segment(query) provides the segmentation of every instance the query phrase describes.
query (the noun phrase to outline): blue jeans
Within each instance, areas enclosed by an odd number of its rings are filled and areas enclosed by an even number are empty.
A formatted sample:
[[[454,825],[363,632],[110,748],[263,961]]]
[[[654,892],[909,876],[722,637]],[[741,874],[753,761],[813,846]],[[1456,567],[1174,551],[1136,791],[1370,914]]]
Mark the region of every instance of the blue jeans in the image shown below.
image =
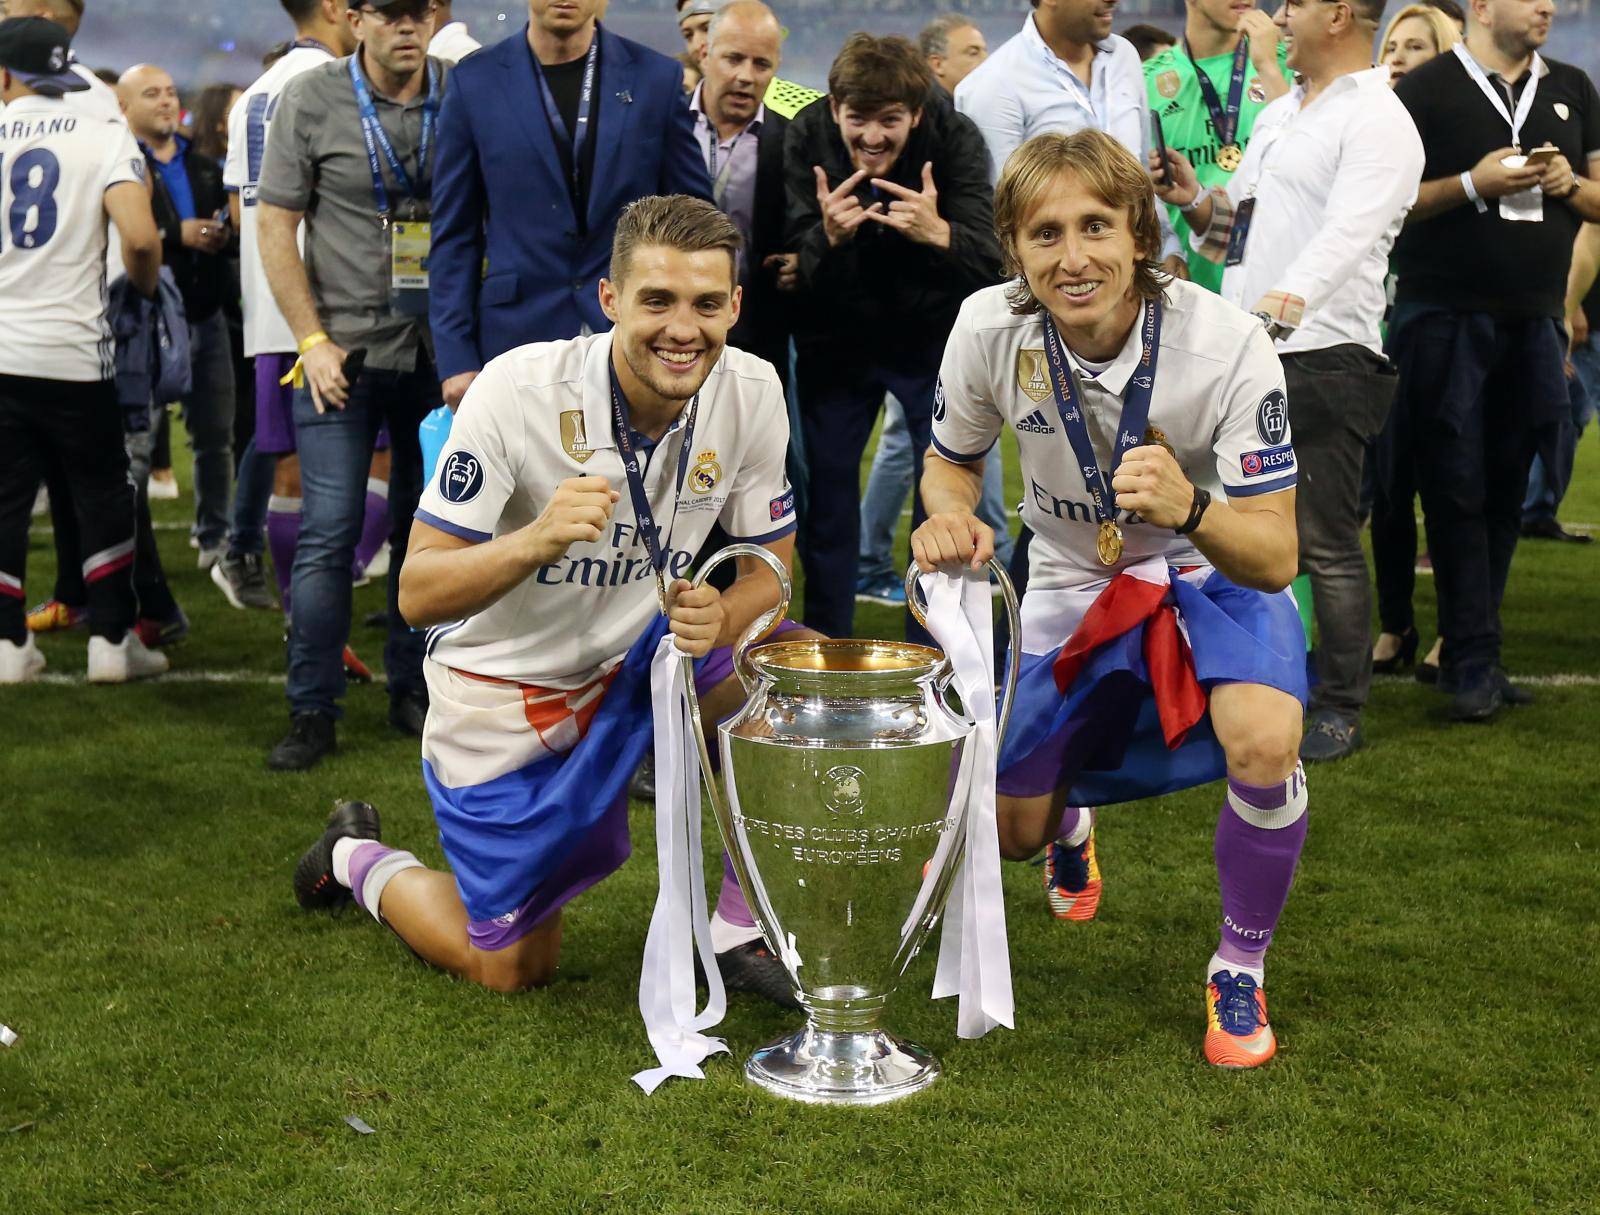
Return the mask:
[[[419,355],[419,368],[411,373],[365,369],[352,386],[346,407],[317,414],[308,386],[296,390],[293,407],[302,485],[302,517],[293,571],[287,695],[292,713],[313,711],[337,718],[346,683],[341,653],[349,637],[352,594],[351,566],[364,518],[368,470],[376,437],[382,424],[388,423],[392,458],[389,491],[391,564],[388,579],[388,637],[383,658],[391,701],[426,692],[421,670],[425,634],[406,625],[397,607],[399,577],[423,483],[418,428],[423,417],[438,404],[440,388],[432,363]]]
[[[228,539],[229,556],[239,557],[247,555],[261,556],[264,551],[264,532],[277,459],[275,455],[259,452],[253,434],[239,459]]]
[[[892,549],[896,527],[908,496],[912,492],[913,452],[904,412],[898,400],[891,395],[886,400],[883,426],[862,501],[858,581],[862,583],[900,582],[905,571],[894,569]],[[1010,524],[1012,513],[1005,510],[1002,461],[998,442],[985,463],[982,496],[976,514],[995,530],[996,555],[1003,565],[1010,566],[1014,545]]]
[[[1553,520],[1570,483],[1578,442],[1600,399],[1600,354],[1592,338],[1573,350],[1571,358],[1577,375],[1568,381],[1570,414],[1543,436],[1530,467],[1529,481],[1523,504],[1523,523]]]
[[[233,467],[233,431],[235,408],[234,366],[226,319],[220,310],[207,320],[190,326],[192,390],[181,402],[193,458],[195,509],[194,535],[203,550],[222,547],[228,538],[228,518]]]

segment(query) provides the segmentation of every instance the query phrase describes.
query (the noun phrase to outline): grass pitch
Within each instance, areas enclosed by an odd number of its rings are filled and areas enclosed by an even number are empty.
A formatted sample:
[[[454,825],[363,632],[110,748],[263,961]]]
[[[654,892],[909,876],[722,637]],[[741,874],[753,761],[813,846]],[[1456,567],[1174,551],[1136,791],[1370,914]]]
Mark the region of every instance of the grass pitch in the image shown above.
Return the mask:
[[[382,688],[352,688],[338,756],[303,777],[268,774],[263,756],[285,727],[279,618],[230,610],[195,567],[182,527],[161,532],[164,560],[195,629],[165,682],[104,690],[59,683],[0,690],[0,1017],[23,1036],[0,1060],[0,1215],[101,1212],[471,1212],[1594,1211],[1600,1204],[1597,923],[1600,548],[1524,543],[1506,602],[1507,662],[1515,675],[1541,677],[1538,702],[1485,727],[1445,725],[1442,697],[1405,679],[1380,681],[1366,719],[1368,747],[1349,761],[1313,772],[1310,839],[1273,953],[1269,988],[1281,1054],[1260,1073],[1215,1073],[1201,1062],[1201,985],[1219,914],[1210,852],[1219,786],[1108,811],[1099,838],[1107,885],[1099,923],[1060,927],[1045,914],[1036,867],[1005,867],[1018,1029],[958,1041],[953,1002],[931,1003],[932,950],[914,964],[892,1009],[892,1027],[939,1052],[947,1074],[925,1095],[865,1112],[803,1107],[768,1098],[741,1082],[741,1059],[795,1018],[739,996],[721,1028],[734,1054],[711,1060],[705,1083],[674,1081],[648,1099],[628,1079],[653,1061],[636,1010],[636,982],[655,881],[650,814],[634,807],[635,858],[568,911],[563,970],[550,989],[508,998],[430,972],[364,915],[303,916],[290,895],[289,872],[337,796],[363,796],[383,811],[386,838],[440,864],[414,745],[386,727]],[[1600,457],[1588,440],[1565,517],[1600,521]],[[46,639],[52,673],[83,673],[82,633]],[[45,597],[53,574],[48,534],[34,529],[29,600]],[[862,606],[860,632],[893,635],[897,614]],[[157,505],[160,522],[181,525],[193,503],[185,498]],[[382,635],[356,628],[355,645],[376,666]],[[1432,620],[1432,583],[1420,578],[1419,619]],[[357,593],[357,616],[381,605],[369,588]]]

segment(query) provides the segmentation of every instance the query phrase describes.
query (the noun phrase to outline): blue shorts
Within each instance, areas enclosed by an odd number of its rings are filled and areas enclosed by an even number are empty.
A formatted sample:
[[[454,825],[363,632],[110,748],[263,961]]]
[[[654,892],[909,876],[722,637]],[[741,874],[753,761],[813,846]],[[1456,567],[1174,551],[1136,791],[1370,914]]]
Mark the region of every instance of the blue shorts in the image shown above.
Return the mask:
[[[1056,654],[1024,654],[1010,726],[999,758],[997,791],[1008,796],[1038,796],[1066,786],[1068,805],[1105,805],[1155,796],[1219,779],[1226,774],[1225,758],[1206,714],[1176,749],[1167,748],[1144,660],[1142,625],[1095,650],[1065,695],[1056,688],[1053,670]],[[1273,594],[1242,588],[1214,570],[1199,587],[1173,576],[1171,592],[1193,655],[1196,679],[1206,691],[1221,683],[1250,683],[1274,687],[1306,703],[1307,687],[1304,632],[1293,597],[1286,591]]]

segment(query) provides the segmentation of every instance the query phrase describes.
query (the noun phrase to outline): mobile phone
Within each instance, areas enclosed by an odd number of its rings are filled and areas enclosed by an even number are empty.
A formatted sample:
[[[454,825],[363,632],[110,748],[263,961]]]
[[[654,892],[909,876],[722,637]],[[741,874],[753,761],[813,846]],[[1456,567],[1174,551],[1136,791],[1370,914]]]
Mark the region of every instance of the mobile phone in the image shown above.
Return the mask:
[[[1159,113],[1151,108],[1149,115],[1152,141],[1161,167],[1158,177],[1158,184],[1171,187],[1174,183],[1163,127]]]
[[[1547,165],[1560,154],[1560,149],[1553,145],[1547,144],[1533,150],[1527,154],[1526,166],[1534,168],[1542,168]]]
[[[342,372],[347,384],[353,385],[363,369],[367,354],[367,348],[357,348],[348,352],[342,366]]]

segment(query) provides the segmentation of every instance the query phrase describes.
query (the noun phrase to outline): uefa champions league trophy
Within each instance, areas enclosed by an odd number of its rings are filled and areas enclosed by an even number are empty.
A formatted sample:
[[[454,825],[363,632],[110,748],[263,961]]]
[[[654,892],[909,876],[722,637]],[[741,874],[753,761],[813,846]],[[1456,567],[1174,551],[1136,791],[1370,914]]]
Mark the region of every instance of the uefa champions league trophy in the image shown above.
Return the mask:
[[[954,675],[941,650],[899,641],[810,639],[753,645],[785,616],[793,588],[782,564],[760,546],[740,544],[722,550],[701,570],[696,586],[725,560],[743,556],[763,560],[779,578],[781,603],[753,624],[735,651],[735,669],[748,696],[743,708],[719,727],[726,797],[718,795],[696,702],[691,706],[701,762],[721,834],[755,918],[775,954],[783,961],[807,1019],[804,1027],[757,1050],[744,1066],[748,1080],[774,1094],[810,1103],[877,1104],[918,1092],[937,1079],[941,1064],[927,1049],[895,1037],[881,1026],[886,1003],[942,913],[964,856],[967,807],[951,805],[965,743],[975,723],[946,701]],[[1002,566],[988,562],[1005,596],[1014,641],[998,732],[1003,739],[1017,677],[1020,623],[1015,593]],[[919,620],[926,620],[916,600],[915,567],[907,573],[908,599]]]

